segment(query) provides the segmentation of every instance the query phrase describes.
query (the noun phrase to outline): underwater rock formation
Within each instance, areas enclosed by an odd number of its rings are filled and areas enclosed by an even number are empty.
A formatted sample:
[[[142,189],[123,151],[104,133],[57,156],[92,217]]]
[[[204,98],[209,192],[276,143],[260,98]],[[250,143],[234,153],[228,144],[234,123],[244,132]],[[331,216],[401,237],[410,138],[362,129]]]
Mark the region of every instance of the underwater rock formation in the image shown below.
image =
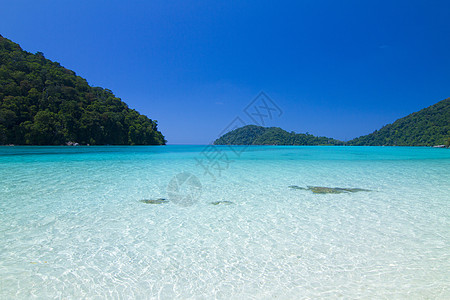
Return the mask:
[[[307,186],[307,188],[302,187],[294,185],[292,185],[288,187],[293,189],[300,190],[307,190],[311,191],[315,194],[334,194],[347,193],[351,193],[365,191],[370,191],[370,190],[358,188],[342,188],[336,187],[332,188],[332,187],[311,186]]]
[[[169,202],[167,199],[163,198],[159,198],[157,199],[148,199],[140,200],[140,202],[148,204],[161,204]]]
[[[234,204],[233,202],[229,201],[214,201],[216,202],[211,202],[212,205],[229,205]]]

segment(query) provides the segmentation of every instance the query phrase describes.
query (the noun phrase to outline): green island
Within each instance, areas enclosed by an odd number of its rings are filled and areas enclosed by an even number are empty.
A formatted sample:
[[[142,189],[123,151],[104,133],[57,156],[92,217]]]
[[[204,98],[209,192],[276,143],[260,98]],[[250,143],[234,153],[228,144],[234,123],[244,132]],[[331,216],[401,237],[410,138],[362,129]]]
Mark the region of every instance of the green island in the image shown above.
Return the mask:
[[[166,143],[164,136],[157,128],[157,121],[140,114],[114,95],[110,90],[99,87],[91,87],[85,79],[79,76],[74,72],[63,67],[59,63],[46,59],[42,53],[38,52],[34,54],[24,51],[19,45],[5,38],[0,35],[0,144],[31,145],[62,145],[66,144],[115,145],[162,145]]]
[[[317,137],[308,133],[305,134],[292,132],[288,132],[278,127],[265,127],[254,125],[247,125],[228,132],[214,141],[214,145],[343,145],[344,142],[334,139],[326,137]]]
[[[427,146],[450,147],[450,97],[431,106],[411,114],[381,128],[370,134],[356,138],[346,142],[326,137],[318,137],[307,133],[305,134],[292,132],[288,132],[278,127],[265,127],[253,125],[249,125],[241,127],[226,133],[213,142],[216,145],[337,145],[360,146]]]
[[[348,145],[380,146],[430,146],[445,145],[448,147],[450,143],[450,97],[435,104],[421,110],[408,115],[395,121],[370,134],[351,140],[346,143]]]
[[[114,145],[163,145],[167,142],[157,127],[157,122],[131,108],[111,91],[103,88],[90,86],[86,80],[75,73],[48,59],[40,52],[33,54],[23,50],[19,45],[0,35],[0,145]],[[361,146],[431,146],[450,147],[450,97],[431,106],[402,118],[371,133],[346,142],[331,138],[304,133],[289,132],[277,127],[265,127],[254,125],[249,125],[230,131],[214,141],[214,145],[338,145]]]

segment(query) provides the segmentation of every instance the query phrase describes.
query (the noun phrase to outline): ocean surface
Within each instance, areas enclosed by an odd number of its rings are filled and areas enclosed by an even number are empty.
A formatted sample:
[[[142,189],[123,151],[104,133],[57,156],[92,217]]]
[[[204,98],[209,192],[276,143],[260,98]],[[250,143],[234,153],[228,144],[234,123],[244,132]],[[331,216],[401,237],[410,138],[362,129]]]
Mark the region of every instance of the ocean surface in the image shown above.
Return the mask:
[[[253,146],[249,147],[165,146],[92,147],[0,147],[0,299],[105,299],[273,299],[318,299],[322,298],[369,299],[450,299],[450,149],[403,147],[315,147]],[[317,194],[307,186],[358,188],[368,191]]]

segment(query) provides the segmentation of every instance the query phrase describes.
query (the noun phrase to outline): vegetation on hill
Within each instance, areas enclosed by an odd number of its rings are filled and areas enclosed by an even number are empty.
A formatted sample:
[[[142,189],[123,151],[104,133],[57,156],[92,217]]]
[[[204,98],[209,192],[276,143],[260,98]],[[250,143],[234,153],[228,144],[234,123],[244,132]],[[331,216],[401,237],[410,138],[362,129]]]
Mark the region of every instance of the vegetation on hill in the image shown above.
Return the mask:
[[[430,146],[450,144],[450,97],[431,106],[402,118],[368,135],[362,136],[347,142],[348,145],[389,146]]]
[[[0,35],[0,144],[37,145],[60,145],[71,141],[82,144],[101,145],[105,144],[130,145],[156,145],[165,144],[165,138],[157,129],[157,121],[152,120],[130,108],[109,90],[98,87],[92,87],[88,85],[87,81],[59,64],[46,59],[42,53],[33,54],[25,51],[18,45]]]
[[[59,64],[46,59],[42,53],[32,54],[21,49],[19,45],[5,38],[0,35],[0,144],[35,145],[58,145],[74,142],[81,144],[102,145],[106,144],[127,145],[158,145],[165,144],[165,138],[157,129],[157,121],[152,120],[130,108],[109,90],[98,87],[90,87],[87,81]],[[320,145],[420,146],[450,145],[450,97],[422,110],[411,114],[370,134],[345,142],[330,138],[289,132],[277,127],[265,127],[250,125],[228,132],[213,143],[217,145]]]
[[[310,134],[297,134],[293,132],[289,132],[277,127],[273,127],[267,128],[254,125],[249,125],[236,129],[225,134],[219,138],[213,143],[216,145],[325,145],[388,146],[428,146],[445,145],[450,148],[450,98],[448,98],[428,107],[398,120],[370,134],[345,142],[325,137],[317,137]]]
[[[298,134],[293,132],[289,132],[277,127],[265,127],[253,125],[248,125],[229,132],[214,141],[214,145],[341,145],[345,144],[341,141],[325,137],[317,137],[308,133],[304,134]]]

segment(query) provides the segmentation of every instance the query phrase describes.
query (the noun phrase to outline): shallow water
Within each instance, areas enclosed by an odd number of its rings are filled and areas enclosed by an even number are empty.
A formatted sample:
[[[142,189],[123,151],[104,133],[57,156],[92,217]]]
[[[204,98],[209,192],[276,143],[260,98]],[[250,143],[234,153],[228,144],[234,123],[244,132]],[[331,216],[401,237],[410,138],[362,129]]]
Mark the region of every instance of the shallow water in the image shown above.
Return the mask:
[[[206,148],[202,146],[112,147],[0,147],[0,299],[54,298],[77,299],[81,298],[242,299],[363,298],[450,299],[450,149],[402,147],[293,147],[267,146]],[[315,194],[308,190],[291,189],[292,185],[367,189],[371,192],[331,194]],[[168,199],[158,204],[146,204],[140,200]]]

